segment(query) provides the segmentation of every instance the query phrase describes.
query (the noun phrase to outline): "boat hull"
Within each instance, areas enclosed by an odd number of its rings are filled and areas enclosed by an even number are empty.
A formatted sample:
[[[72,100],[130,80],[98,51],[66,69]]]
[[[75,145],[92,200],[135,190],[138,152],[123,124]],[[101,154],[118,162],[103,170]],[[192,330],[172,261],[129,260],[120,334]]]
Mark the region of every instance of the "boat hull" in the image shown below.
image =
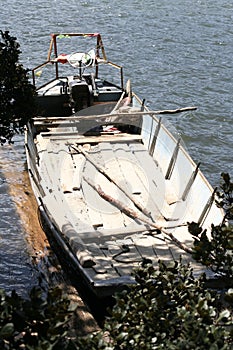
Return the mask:
[[[56,118],[35,118],[33,125],[29,125],[26,134],[26,145],[28,165],[33,188],[43,217],[54,237],[78,273],[82,275],[87,284],[97,296],[106,297],[134,282],[132,271],[147,261],[156,266],[161,259],[165,261],[177,260],[182,256],[186,261],[192,262],[195,274],[204,273],[204,268],[192,260],[190,252],[194,241],[188,231],[187,222],[199,222],[209,231],[212,223],[219,224],[223,216],[221,210],[211,201],[213,190],[195,164],[181,145],[168,131],[157,117],[148,111],[141,113],[138,107],[132,107],[131,111],[126,113],[124,108],[121,113],[95,116],[73,116],[60,120]],[[121,123],[127,116],[127,125]],[[135,106],[139,103],[135,96]]]
[[[100,34],[72,34],[80,39],[97,38],[96,52],[94,56],[89,53],[75,53],[69,62],[78,70],[76,75],[59,75],[58,64],[69,60],[69,55],[58,55],[56,42],[60,35],[56,34],[52,35],[47,61],[33,70],[33,79],[35,83],[36,70],[48,65],[55,69],[55,78],[37,89],[38,114],[27,126],[25,132],[25,142],[28,168],[32,186],[42,216],[53,237],[77,273],[81,275],[91,290],[101,298],[111,294],[134,282],[133,271],[143,264],[150,263],[157,268],[159,260],[169,261],[182,259],[192,264],[194,275],[204,272],[211,273],[192,260],[193,239],[188,230],[188,222],[197,222],[210,233],[212,224],[221,224],[224,214],[215,204],[215,193],[202,173],[183,147],[182,140],[174,137],[165,126],[159,115],[169,111],[150,111],[140,99],[133,93],[129,81],[124,88],[122,67],[107,60]],[[116,68],[120,74],[120,84],[115,84],[99,77],[99,69],[102,63],[104,67]],[[53,46],[55,59],[51,59]],[[95,70],[88,74],[86,68]]]

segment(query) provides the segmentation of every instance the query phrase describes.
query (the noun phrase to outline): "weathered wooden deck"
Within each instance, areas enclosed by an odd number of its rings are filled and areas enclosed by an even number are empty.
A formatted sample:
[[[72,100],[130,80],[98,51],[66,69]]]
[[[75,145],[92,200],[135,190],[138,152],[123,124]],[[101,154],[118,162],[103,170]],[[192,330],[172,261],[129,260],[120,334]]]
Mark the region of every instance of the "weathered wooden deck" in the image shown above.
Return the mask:
[[[164,176],[157,162],[151,157],[143,144],[139,135],[104,135],[100,137],[87,137],[71,138],[68,142],[60,131],[52,135],[45,133],[40,136],[40,145],[39,156],[43,158],[40,170],[44,183],[42,188],[47,188],[43,202],[53,211],[52,215],[64,237],[78,257],[86,271],[94,281],[101,281],[131,275],[132,269],[139,266],[145,259],[149,259],[156,267],[159,259],[167,261],[178,260],[182,254],[185,262],[191,262],[196,273],[204,271],[202,267],[193,261],[190,256],[179,247],[165,234],[142,222],[138,217],[143,217],[155,224],[164,227],[169,231],[174,231],[170,227],[176,226],[182,222],[173,216],[173,212],[170,208],[169,201],[173,194],[168,192],[164,185]],[[100,187],[105,194],[127,208],[132,210],[139,215],[133,218],[111,203],[103,199],[90,183]],[[182,226],[175,232],[180,241],[189,246],[192,241],[186,226]],[[136,207],[135,202],[140,208]]]

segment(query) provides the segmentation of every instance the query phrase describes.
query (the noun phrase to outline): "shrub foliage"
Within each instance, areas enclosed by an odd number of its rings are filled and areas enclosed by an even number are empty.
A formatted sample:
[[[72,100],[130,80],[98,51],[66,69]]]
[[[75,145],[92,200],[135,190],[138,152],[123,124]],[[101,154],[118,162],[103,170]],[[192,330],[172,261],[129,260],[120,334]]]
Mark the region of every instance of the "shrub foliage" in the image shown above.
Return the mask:
[[[28,299],[22,299],[14,290],[10,296],[0,289],[0,350],[16,350],[20,349],[35,350],[48,349],[61,350],[68,349],[69,341],[67,334],[68,329],[67,324],[71,316],[73,310],[69,301],[63,294],[61,289],[57,288],[50,289],[46,295],[42,289],[34,287],[31,291]]]
[[[46,349],[61,350],[81,350],[85,349],[94,350],[120,350],[140,349],[144,350],[163,349],[170,350],[187,349],[203,350],[207,349],[214,350],[226,350],[233,349],[233,332],[232,317],[233,289],[229,289],[224,296],[206,289],[204,275],[197,279],[193,277],[191,268],[181,262],[174,262],[167,264],[161,261],[157,270],[150,265],[139,268],[135,273],[137,284],[117,296],[115,305],[112,310],[111,316],[107,318],[102,331],[79,339],[69,339],[68,325],[74,310],[69,301],[58,288],[51,289],[46,295],[40,288],[33,288],[28,299],[24,300],[14,292],[9,296],[0,290],[0,349],[5,350],[17,350],[21,349],[32,350]]]
[[[27,72],[19,62],[19,56],[21,52],[19,48],[20,46],[15,37],[10,36],[8,31],[0,31],[0,143],[3,143],[7,141],[11,142],[13,136],[16,133],[22,132],[24,126],[31,117],[35,115],[36,110],[35,97],[35,90],[32,84],[30,84],[28,77]]]
[[[139,349],[145,350],[162,349],[170,350],[187,349],[203,350],[207,349],[218,350],[231,349],[233,336],[232,325],[232,309],[228,304],[228,308],[223,306],[220,296],[215,292],[208,291],[205,287],[205,280],[204,275],[197,280],[193,276],[190,267],[179,262],[174,262],[167,264],[161,261],[157,270],[150,265],[139,269],[135,275],[138,284],[118,296],[110,318],[106,322],[104,330],[109,335],[107,344],[102,333],[91,337],[86,345],[88,349],[122,350]],[[233,290],[229,290],[224,299],[233,304]]]
[[[233,184],[229,175],[230,174],[222,173],[222,182],[217,192],[218,197],[217,204],[224,210],[225,214],[223,222],[216,226],[212,225],[210,237],[207,236],[207,232],[200,227],[197,223],[193,223],[189,224],[189,231],[194,237],[194,242],[193,255],[194,259],[211,268],[215,272],[232,281],[233,277],[233,229],[232,225],[233,215]]]

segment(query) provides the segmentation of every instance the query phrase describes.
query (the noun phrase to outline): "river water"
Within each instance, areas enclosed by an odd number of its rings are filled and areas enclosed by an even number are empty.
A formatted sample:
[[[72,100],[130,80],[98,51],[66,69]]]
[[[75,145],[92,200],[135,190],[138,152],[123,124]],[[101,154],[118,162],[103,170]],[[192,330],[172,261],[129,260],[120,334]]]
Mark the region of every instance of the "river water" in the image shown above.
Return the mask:
[[[169,109],[188,106],[198,106],[198,111],[165,117],[181,136],[193,159],[197,162],[201,162],[201,169],[213,186],[219,185],[221,171],[232,173],[233,153],[232,149],[233,113],[233,69],[232,65],[233,49],[233,3],[228,0],[128,0],[88,0],[84,1],[44,0],[5,0],[1,7],[0,18],[0,30],[9,30],[11,35],[16,36],[21,46],[21,60],[25,67],[30,68],[46,60],[47,52],[50,38],[49,34],[53,32],[101,32],[108,59],[124,66],[125,80],[130,78],[134,90],[152,109]],[[23,184],[23,173],[25,166],[25,155],[23,145],[23,135],[16,138],[14,146],[5,146],[0,149],[0,286],[8,290],[15,289],[22,294],[37,282],[37,275],[31,261],[26,233],[22,221],[16,210],[15,202],[9,194],[12,187]],[[8,176],[9,172],[18,174],[16,178]],[[17,201],[22,201],[19,195]]]

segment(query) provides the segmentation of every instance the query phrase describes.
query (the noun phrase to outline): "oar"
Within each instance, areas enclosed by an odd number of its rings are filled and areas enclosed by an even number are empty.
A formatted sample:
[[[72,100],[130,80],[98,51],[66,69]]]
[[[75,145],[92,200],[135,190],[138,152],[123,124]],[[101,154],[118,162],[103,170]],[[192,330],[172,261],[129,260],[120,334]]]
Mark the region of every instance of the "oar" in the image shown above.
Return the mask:
[[[150,217],[152,221],[153,220],[151,216],[151,212],[150,212],[145,208],[136,200],[125,191],[124,188],[121,187],[114,178],[110,176],[102,166],[93,160],[83,148],[79,146],[78,148],[75,147],[71,145],[69,146],[77,152],[79,152],[84,155],[87,160],[103,175],[119,189],[120,189],[121,192],[124,193],[127,198],[131,200],[137,209],[138,209],[144,214],[148,217]]]
[[[93,183],[89,178],[83,177],[84,180],[99,194],[102,198],[110,203],[116,207],[128,216],[134,219],[136,219],[152,227],[153,227],[169,237],[175,244],[183,250],[190,254],[192,254],[192,250],[189,248],[175,237],[174,237],[172,233],[166,231],[160,226],[159,226],[155,223],[143,217],[139,216],[137,212],[130,208],[128,208],[120,201],[107,194],[103,191],[99,185],[98,186]]]

